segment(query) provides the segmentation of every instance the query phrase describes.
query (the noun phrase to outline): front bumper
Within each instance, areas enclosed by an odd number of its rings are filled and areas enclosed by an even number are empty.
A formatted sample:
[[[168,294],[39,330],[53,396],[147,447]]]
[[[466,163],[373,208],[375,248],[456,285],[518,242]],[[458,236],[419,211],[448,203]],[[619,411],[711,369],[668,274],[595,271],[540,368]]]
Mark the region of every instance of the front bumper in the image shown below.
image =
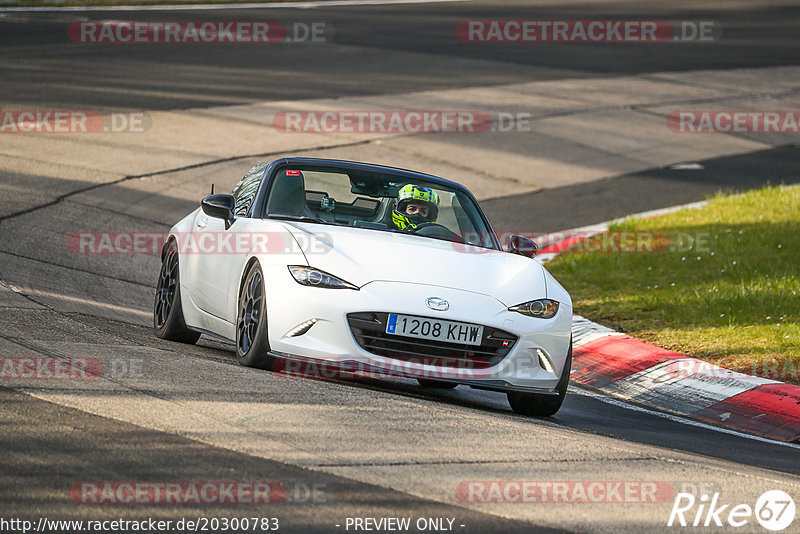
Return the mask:
[[[270,345],[274,354],[283,357],[322,360],[342,367],[406,377],[453,381],[484,389],[546,393],[553,392],[564,368],[570,343],[572,308],[562,303],[556,316],[550,319],[538,319],[511,312],[497,299],[474,292],[428,285],[378,281],[367,284],[358,291],[323,289],[298,285],[284,267],[283,274],[277,269],[266,278],[275,281],[267,290],[267,304]],[[491,332],[502,332],[516,337],[510,349],[493,358],[481,353],[470,363],[469,350],[465,349],[459,361],[440,359],[441,354],[431,354],[432,359],[421,358],[391,357],[375,353],[358,340],[359,331],[353,328],[347,316],[367,312],[388,312],[484,325],[485,337]],[[425,303],[432,296],[446,299],[450,304],[449,310],[443,312],[430,310]],[[313,321],[313,327],[300,329],[301,334],[297,335],[298,327]],[[542,356],[548,358],[552,372],[542,362]]]

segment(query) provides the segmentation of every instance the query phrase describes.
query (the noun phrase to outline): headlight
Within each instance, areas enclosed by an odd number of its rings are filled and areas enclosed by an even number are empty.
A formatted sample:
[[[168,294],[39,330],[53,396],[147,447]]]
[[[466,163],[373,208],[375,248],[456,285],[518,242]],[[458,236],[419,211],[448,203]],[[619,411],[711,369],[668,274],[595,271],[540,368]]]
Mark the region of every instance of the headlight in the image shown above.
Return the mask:
[[[358,290],[358,287],[350,283],[340,279],[321,270],[305,266],[287,266],[293,277],[299,284],[307,286],[332,289],[349,289]]]
[[[559,302],[549,299],[539,299],[510,307],[508,311],[514,311],[528,316],[546,319],[552,318],[557,313],[559,306]]]

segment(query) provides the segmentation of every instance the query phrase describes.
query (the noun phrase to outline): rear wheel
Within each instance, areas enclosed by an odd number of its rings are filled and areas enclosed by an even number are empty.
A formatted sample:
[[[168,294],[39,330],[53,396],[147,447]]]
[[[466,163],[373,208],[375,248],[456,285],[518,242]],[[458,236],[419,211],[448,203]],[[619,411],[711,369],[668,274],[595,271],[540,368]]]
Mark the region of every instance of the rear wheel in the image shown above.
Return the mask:
[[[445,381],[430,379],[426,379],[418,378],[417,380],[420,386],[427,388],[442,389],[452,389],[458,386],[458,383],[454,382]]]
[[[558,412],[565,398],[569,381],[572,358],[572,341],[570,341],[569,351],[562,375],[556,387],[557,395],[548,395],[511,392],[507,393],[508,400],[513,412],[523,415],[544,417],[553,415]]]
[[[182,310],[180,291],[179,262],[177,246],[171,241],[163,258],[155,295],[153,322],[155,335],[160,338],[180,342],[192,344],[196,343],[201,334],[191,330],[186,325]]]
[[[241,365],[260,368],[269,368],[275,360],[268,355],[270,349],[267,330],[264,277],[260,265],[256,262],[249,268],[240,294],[236,327],[236,338],[237,360]]]

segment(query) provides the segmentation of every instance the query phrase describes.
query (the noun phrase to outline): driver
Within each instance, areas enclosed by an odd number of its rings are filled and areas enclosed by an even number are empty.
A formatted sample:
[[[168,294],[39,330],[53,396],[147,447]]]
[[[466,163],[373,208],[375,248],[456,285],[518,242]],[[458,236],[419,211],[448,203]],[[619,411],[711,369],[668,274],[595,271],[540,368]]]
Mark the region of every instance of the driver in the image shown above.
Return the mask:
[[[439,200],[436,192],[432,189],[411,184],[407,184],[399,190],[397,200],[392,212],[392,221],[398,229],[413,232],[425,224],[433,223],[437,220]]]

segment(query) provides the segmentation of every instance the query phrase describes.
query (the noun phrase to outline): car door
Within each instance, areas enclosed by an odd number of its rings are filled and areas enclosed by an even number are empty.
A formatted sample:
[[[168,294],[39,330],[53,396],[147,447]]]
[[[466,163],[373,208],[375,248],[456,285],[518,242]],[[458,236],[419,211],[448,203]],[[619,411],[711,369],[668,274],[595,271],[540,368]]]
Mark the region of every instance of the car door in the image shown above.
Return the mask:
[[[190,273],[188,284],[195,305],[205,312],[230,322],[235,322],[235,315],[232,318],[228,304],[230,283],[231,279],[238,277],[241,267],[250,253],[250,248],[241,246],[242,243],[248,243],[248,239],[238,239],[237,235],[246,225],[248,215],[267,164],[261,163],[251,168],[233,189],[232,193],[236,202],[234,213],[237,217],[229,228],[225,228],[225,221],[207,215],[200,210],[193,224],[184,253],[184,259]]]

